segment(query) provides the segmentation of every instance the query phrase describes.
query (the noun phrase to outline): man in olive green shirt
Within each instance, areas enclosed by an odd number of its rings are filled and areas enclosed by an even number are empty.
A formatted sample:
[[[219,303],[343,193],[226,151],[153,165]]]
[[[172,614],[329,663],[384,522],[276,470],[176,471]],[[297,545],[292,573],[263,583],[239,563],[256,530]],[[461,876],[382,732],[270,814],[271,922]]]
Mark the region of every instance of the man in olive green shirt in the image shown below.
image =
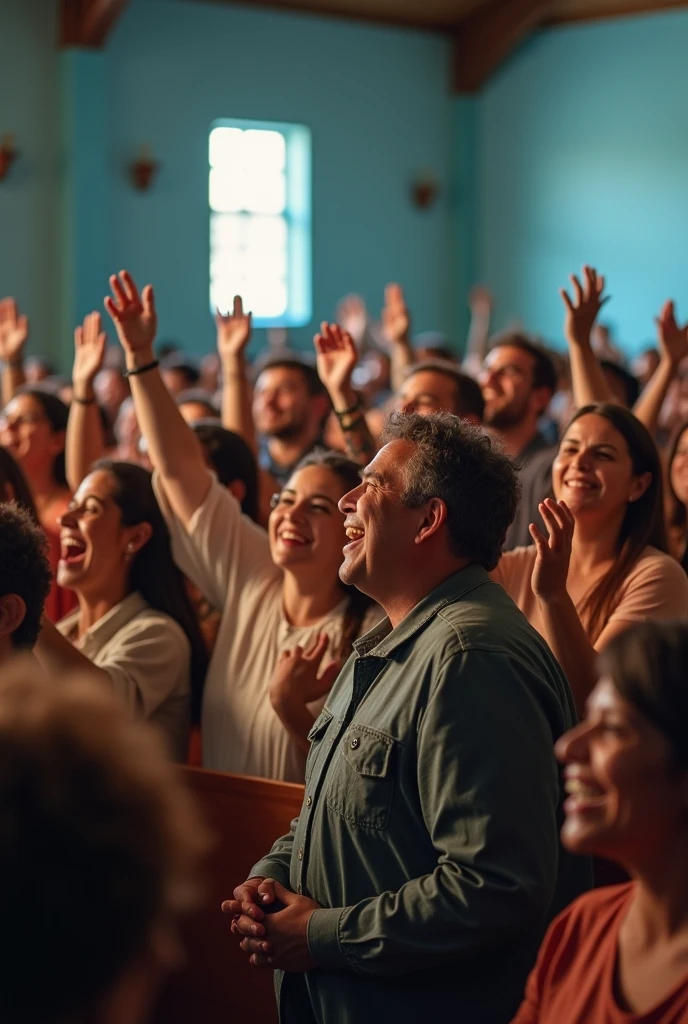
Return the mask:
[[[589,884],[588,863],[574,860],[559,847],[562,789],[552,747],[557,738],[576,721],[569,685],[546,644],[487,572],[495,566],[519,496],[514,469],[483,432],[447,414],[394,417],[385,434],[385,446],[364,473],[361,486],[342,499],[349,539],[340,576],[380,602],[389,617],[359,641],[312,730],[303,812],[223,908],[234,916],[232,926],[256,967],[275,967],[281,1020],[301,1024],[378,1024],[384,1014],[395,1024],[443,1018],[466,1024],[506,1024],[516,1010],[547,921]]]

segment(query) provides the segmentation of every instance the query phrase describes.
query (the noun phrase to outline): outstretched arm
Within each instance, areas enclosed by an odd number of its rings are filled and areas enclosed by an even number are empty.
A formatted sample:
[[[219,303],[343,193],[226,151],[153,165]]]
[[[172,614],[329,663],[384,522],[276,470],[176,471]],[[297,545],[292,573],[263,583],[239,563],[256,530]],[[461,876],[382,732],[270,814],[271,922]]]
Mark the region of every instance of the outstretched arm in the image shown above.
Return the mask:
[[[398,284],[393,283],[388,285],[385,290],[385,303],[381,316],[383,332],[390,345],[391,359],[391,377],[392,387],[396,391],[401,387],[407,370],[415,361],[415,355],[412,348],[410,338],[411,319],[402,287]]]
[[[75,328],[75,357],[72,376],[73,393],[66,434],[66,474],[70,489],[74,492],[87,474],[92,464],[105,454],[105,438],[102,422],[93,387],[94,380],[102,366],[107,337],[101,329],[101,315],[94,312],[86,316],[83,326]]]
[[[574,295],[573,300],[563,288],[559,291],[566,308],[564,332],[570,354],[572,386],[575,405],[579,408],[592,403],[601,402],[617,403],[608,385],[600,364],[590,344],[591,331],[600,310],[610,297],[603,297],[605,278],[598,275],[594,268],[583,266],[583,286],[575,274],[570,277]]]
[[[23,359],[24,349],[29,332],[29,323],[27,315],[20,315],[15,301],[11,298],[7,298],[0,301],[0,359],[3,363],[2,376],[2,403],[3,407],[11,400],[18,388],[24,384],[25,380],[23,365]]]
[[[140,294],[131,276],[126,270],[109,278],[113,295],[105,298],[105,307],[112,318],[121,344],[125,352],[137,417],[142,433],[146,439],[152,464],[157,471],[174,514],[186,526],[207,495],[211,485],[211,475],[205,464],[200,443],[194,433],[184,420],[160,375],[153,349],[157,326],[153,289],[148,284]]]
[[[217,347],[222,369],[222,425],[243,437],[255,455],[257,451],[257,444],[251,406],[251,390],[246,372],[245,352],[250,339],[252,314],[244,312],[241,296],[235,296],[232,313],[222,315],[218,309],[215,320],[217,329]]]
[[[314,341],[317,357],[317,367],[318,373],[329,394],[344,437],[348,456],[364,466],[375,455],[376,445],[367,425],[361,401],[351,385],[351,377],[359,357],[353,339],[336,324],[322,323],[320,334],[316,335]]]
[[[656,321],[660,354],[660,361],[658,367],[635,404],[633,411],[636,416],[646,427],[653,437],[656,435],[659,418],[670,384],[676,375],[682,360],[688,356],[688,323],[680,327],[676,320],[674,303],[668,300],[663,307],[659,317]]]

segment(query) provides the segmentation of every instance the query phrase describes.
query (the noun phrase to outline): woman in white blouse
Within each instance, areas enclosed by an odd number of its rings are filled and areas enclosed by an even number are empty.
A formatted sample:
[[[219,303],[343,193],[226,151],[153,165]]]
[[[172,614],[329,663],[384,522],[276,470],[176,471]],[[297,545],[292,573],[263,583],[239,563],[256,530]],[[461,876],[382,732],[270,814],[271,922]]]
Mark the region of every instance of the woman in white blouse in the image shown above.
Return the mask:
[[[198,440],[182,418],[159,373],[152,347],[156,330],[156,317],[150,285],[139,294],[128,273],[110,279],[115,299],[105,301],[126,354],[136,411],[155,471],[156,493],[171,532],[176,563],[222,615],[205,687],[201,728],[205,768],[303,782],[307,736],[342,659],[348,655],[353,640],[383,616],[361,594],[345,590],[337,576],[346,539],[343,514],[337,509],[340,498],[358,482],[358,467],[336,453],[304,460],[275,500],[267,533],[243,515],[235,497],[218,482],[206,466]],[[288,673],[278,671],[287,657],[293,662]]]
[[[49,668],[63,670],[90,668],[102,677],[135,713],[159,726],[166,735],[170,751],[177,760],[186,760],[190,721],[198,717],[207,659],[201,634],[186,592],[183,576],[172,560],[169,533],[154,496],[150,473],[138,465],[104,459],[95,464],[78,489],[61,521],[58,579],[61,586],[76,591],[80,607],[54,627],[46,619],[34,653]]]

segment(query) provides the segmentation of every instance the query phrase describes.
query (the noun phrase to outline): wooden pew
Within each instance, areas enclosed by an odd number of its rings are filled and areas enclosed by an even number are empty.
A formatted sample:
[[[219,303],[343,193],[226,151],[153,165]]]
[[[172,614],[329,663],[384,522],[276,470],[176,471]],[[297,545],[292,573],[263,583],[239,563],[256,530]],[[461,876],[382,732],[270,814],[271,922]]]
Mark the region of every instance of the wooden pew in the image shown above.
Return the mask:
[[[238,939],[231,934],[229,918],[220,911],[221,900],[231,898],[234,887],[246,878],[252,865],[269,850],[274,840],[288,831],[291,820],[300,812],[303,795],[303,786],[206,771],[195,768],[181,768],[215,836],[216,846],[206,863],[203,906],[184,922],[182,933],[188,959],[183,968],[172,976],[161,995],[154,1018],[154,1024],[225,1024],[229,1021],[249,1021],[253,1024],[276,1024],[277,1016],[274,997],[272,972],[251,967],[247,955],[238,948]]]

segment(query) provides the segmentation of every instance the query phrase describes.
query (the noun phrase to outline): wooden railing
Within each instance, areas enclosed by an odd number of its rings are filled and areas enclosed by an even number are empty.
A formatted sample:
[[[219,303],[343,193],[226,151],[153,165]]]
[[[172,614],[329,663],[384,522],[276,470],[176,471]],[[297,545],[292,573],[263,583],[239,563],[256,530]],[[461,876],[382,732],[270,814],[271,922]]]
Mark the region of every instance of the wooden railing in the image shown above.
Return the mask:
[[[300,812],[304,787],[291,784],[212,772],[191,768],[182,768],[185,778],[197,799],[206,820],[215,835],[216,845],[206,863],[204,878],[205,886],[203,905],[183,923],[182,934],[187,956],[186,965],[170,979],[161,995],[153,1024],[225,1024],[229,1021],[249,1021],[253,1024],[275,1024],[277,1016],[274,998],[272,972],[251,967],[231,932],[229,919],[220,910],[221,901],[231,897],[234,887],[246,878],[252,865],[270,849],[273,841],[288,831],[291,820]]]

